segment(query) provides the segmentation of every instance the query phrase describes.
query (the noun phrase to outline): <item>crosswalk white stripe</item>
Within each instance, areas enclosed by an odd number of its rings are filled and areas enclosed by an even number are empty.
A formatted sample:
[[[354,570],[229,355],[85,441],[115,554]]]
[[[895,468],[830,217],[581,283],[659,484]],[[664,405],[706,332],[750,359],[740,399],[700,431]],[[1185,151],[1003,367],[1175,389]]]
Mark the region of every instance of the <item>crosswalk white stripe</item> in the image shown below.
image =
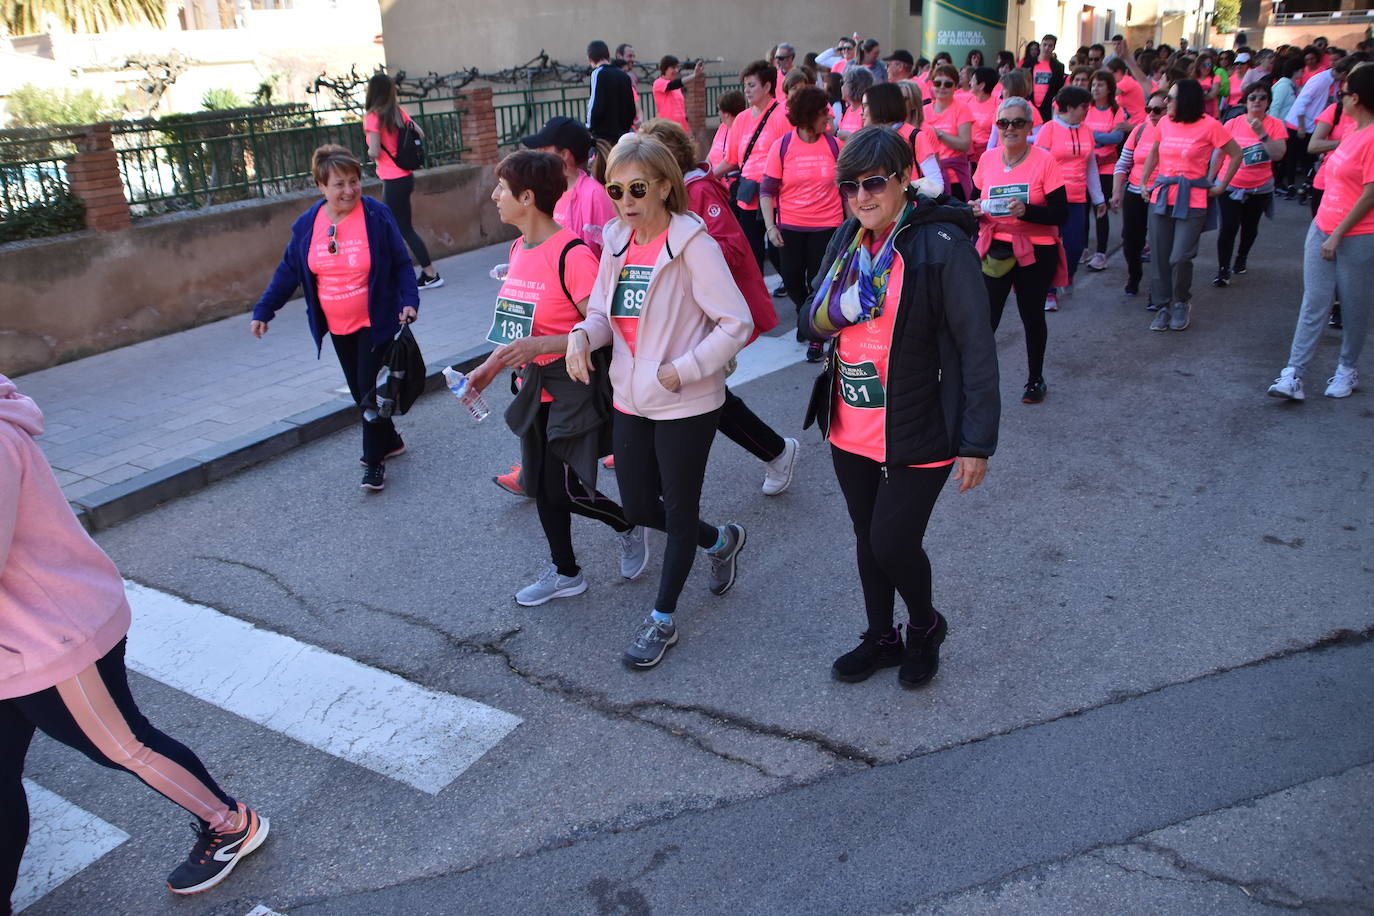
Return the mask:
[[[11,900],[16,913],[24,909],[128,839],[128,834],[26,778],[24,783],[30,810],[30,836],[20,867],[17,886]]]
[[[283,916],[283,915],[261,904],[259,904],[247,913],[246,916]]]
[[[432,794],[437,794],[522,722],[518,717],[463,697],[429,690],[398,676],[253,625],[220,612],[126,580],[126,590],[134,615],[127,651],[128,668],[319,749]]]
[[[793,340],[790,334],[782,337],[761,336],[738,353],[736,370],[726,381],[731,387],[741,385],[803,360],[805,356],[806,345]]]

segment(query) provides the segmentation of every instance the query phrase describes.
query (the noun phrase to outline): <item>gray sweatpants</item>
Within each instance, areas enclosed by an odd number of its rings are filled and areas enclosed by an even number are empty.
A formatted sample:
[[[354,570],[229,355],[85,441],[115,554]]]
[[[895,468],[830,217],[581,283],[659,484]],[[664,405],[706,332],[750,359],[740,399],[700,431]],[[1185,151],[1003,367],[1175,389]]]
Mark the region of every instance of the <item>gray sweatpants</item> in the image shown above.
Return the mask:
[[[1149,241],[1153,255],[1153,280],[1151,288],[1151,301],[1164,308],[1179,302],[1190,303],[1194,260],[1198,252],[1200,238],[1206,221],[1207,211],[1203,209],[1192,209],[1186,219],[1176,219],[1167,214],[1150,213]]]
[[[1342,238],[1334,260],[1323,259],[1319,250],[1329,236],[1318,229],[1314,219],[1309,228],[1304,249],[1304,291],[1302,304],[1292,342],[1289,363],[1300,377],[1315,354],[1332,307],[1333,296],[1339,296],[1344,327],[1339,357],[1340,364],[1354,369],[1366,336],[1371,301],[1374,295],[1374,233]]]

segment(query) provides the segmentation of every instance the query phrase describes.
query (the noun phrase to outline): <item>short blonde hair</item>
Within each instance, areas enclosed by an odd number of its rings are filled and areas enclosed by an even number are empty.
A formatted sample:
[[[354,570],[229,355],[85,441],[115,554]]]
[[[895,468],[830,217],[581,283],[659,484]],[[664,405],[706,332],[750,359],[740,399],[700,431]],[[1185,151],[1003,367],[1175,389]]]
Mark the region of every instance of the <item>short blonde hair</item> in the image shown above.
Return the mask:
[[[915,114],[915,125],[918,127],[922,125],[924,118],[924,100],[920,86],[913,80],[907,79],[896,83],[903,93],[907,105],[908,121]]]
[[[673,155],[680,168],[685,172],[693,167],[697,163],[695,143],[678,122],[664,118],[654,118],[640,125],[639,133],[652,138],[664,144]]]
[[[632,135],[621,139],[612,150],[607,165],[608,176],[623,165],[638,164],[650,173],[642,177],[666,181],[670,186],[670,192],[665,201],[666,208],[673,214],[685,214],[688,210],[688,198],[681,169],[669,148],[655,138],[641,135]]]
[[[330,175],[336,171],[345,174],[352,173],[362,178],[362,166],[358,159],[348,148],[335,144],[326,144],[316,149],[312,155],[312,174],[317,185],[322,186],[328,184]]]

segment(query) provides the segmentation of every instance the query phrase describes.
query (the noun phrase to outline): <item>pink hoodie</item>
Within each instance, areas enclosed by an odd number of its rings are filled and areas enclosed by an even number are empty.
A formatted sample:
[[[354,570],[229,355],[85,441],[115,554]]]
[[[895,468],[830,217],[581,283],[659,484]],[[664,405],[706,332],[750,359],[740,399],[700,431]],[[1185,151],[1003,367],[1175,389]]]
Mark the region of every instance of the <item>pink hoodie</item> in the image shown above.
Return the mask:
[[[19,394],[9,378],[0,374],[0,700],[37,693],[79,673],[110,651],[128,631],[131,618],[121,576],[113,563],[85,532],[68,504],[35,437],[43,432],[43,414],[31,399]]]

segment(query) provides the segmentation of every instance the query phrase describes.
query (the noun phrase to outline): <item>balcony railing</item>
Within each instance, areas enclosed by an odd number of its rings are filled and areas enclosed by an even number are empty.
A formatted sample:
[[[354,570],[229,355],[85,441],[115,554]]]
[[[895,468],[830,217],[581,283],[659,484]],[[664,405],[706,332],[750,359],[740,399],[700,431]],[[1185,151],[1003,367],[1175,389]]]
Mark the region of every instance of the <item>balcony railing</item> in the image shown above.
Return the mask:
[[[1374,10],[1336,10],[1332,11],[1320,11],[1285,13],[1279,13],[1274,16],[1272,21],[1275,26],[1336,25],[1374,25]]]

